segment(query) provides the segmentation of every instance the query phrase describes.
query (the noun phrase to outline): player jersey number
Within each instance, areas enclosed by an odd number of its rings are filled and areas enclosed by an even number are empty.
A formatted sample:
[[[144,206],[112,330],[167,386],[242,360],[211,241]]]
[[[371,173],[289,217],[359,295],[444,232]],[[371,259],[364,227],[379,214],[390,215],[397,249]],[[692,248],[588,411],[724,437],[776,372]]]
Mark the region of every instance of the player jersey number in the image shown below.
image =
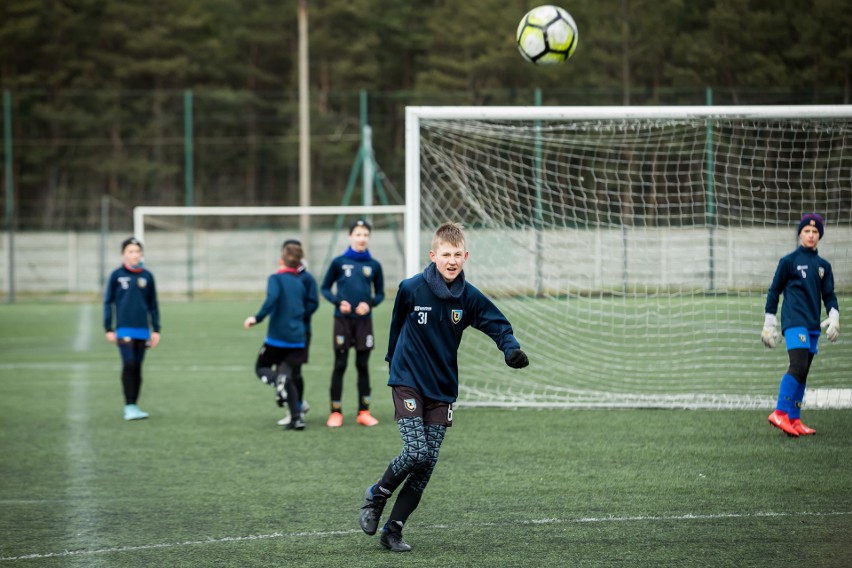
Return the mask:
[[[418,313],[418,324],[423,325],[427,324],[428,314],[428,312],[422,311]]]

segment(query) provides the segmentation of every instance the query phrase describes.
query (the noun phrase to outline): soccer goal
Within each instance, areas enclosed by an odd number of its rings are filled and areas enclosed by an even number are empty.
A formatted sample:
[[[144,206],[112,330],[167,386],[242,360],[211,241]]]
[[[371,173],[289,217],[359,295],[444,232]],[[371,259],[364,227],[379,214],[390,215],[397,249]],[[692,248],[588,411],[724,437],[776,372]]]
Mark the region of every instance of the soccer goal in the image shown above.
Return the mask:
[[[406,114],[406,201],[411,215],[406,227],[406,270],[410,275],[425,266],[430,235],[443,220],[459,221],[466,227],[470,256],[465,272],[472,283],[492,296],[510,319],[532,365],[521,372],[509,370],[489,339],[475,332],[465,335],[460,361],[460,403],[474,405],[600,407],[772,408],[779,380],[787,365],[786,349],[766,350],[760,342],[765,295],[779,258],[797,247],[795,228],[802,212],[817,211],[826,217],[826,233],[819,250],[832,264],[842,311],[852,291],[852,106],[702,107],[408,107]],[[837,344],[822,343],[810,377],[806,406],[852,407],[852,340],[843,336]]]
[[[373,226],[371,248],[383,251],[382,262],[387,282],[397,282],[402,279],[404,271],[404,247],[405,205],[376,205],[372,206],[215,207],[196,206],[192,207],[138,206],[133,211],[134,235],[144,243],[146,250],[157,252],[152,267],[157,275],[158,290],[192,297],[196,294],[226,295],[233,293],[256,292],[270,272],[276,269],[282,243],[286,238],[297,238],[301,240],[306,253],[305,263],[317,279],[321,278],[330,261],[348,246],[347,236],[349,224],[358,217],[368,219]]]

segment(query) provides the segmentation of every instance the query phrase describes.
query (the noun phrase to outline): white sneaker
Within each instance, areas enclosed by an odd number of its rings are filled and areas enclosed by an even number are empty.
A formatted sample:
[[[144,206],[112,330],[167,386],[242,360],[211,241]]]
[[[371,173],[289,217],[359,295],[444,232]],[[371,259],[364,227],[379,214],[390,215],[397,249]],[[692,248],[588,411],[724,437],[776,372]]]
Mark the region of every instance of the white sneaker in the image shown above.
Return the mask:
[[[289,413],[281,419],[277,421],[277,424],[281,426],[285,426],[289,425],[292,419],[291,415]],[[303,399],[302,402],[301,419],[303,420],[306,413],[310,410],[310,406],[308,402]]]

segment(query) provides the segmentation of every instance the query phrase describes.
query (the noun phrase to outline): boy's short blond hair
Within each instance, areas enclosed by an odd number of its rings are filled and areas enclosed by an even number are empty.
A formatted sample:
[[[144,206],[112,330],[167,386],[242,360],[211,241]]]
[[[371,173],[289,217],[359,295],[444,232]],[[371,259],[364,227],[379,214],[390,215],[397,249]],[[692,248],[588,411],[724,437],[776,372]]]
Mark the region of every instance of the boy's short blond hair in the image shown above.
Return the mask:
[[[436,250],[441,242],[447,243],[451,245],[466,249],[466,238],[461,224],[453,222],[446,222],[437,229],[433,237],[431,249]]]

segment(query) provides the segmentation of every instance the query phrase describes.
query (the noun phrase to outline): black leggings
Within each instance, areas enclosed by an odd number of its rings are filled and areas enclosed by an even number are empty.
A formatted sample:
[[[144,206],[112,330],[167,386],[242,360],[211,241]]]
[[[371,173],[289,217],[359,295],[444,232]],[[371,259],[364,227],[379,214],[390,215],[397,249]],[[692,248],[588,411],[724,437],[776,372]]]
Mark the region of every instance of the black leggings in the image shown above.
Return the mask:
[[[359,411],[365,410],[369,410],[369,404],[371,392],[368,363],[370,354],[370,350],[356,351],[356,366],[358,378]],[[331,382],[330,394],[331,402],[341,403],[343,387],[343,379],[348,360],[348,350],[337,350],[335,353],[335,359]]]
[[[799,348],[801,349],[792,349],[788,351],[790,363],[787,372],[790,375],[798,382],[804,385],[806,383],[810,367],[814,358],[815,354],[808,349]]]

